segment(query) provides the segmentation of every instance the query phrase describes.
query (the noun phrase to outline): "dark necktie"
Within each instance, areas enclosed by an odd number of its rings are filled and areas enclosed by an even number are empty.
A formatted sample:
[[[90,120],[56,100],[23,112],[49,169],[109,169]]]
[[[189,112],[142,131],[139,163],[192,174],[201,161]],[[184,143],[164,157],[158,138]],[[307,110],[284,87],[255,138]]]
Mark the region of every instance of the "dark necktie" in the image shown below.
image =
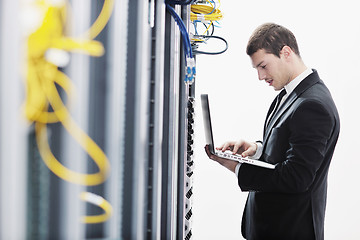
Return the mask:
[[[276,104],[271,114],[268,119],[267,123],[267,127],[268,125],[274,116],[277,111],[278,107],[279,108],[281,101],[283,97],[286,93],[286,91],[284,88],[278,95],[276,98]]]

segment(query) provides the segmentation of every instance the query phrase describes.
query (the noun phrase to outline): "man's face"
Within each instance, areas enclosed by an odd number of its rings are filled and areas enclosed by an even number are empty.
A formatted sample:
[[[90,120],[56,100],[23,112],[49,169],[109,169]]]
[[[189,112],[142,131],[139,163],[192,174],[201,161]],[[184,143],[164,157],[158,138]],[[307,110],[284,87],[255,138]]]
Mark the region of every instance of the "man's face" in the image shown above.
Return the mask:
[[[257,70],[259,80],[264,80],[271,86],[276,90],[281,90],[286,84],[290,82],[290,77],[291,75],[288,68],[287,60],[282,50],[280,53],[280,58],[273,54],[268,53],[263,49],[261,49],[256,52],[250,56],[252,63],[253,67]]]

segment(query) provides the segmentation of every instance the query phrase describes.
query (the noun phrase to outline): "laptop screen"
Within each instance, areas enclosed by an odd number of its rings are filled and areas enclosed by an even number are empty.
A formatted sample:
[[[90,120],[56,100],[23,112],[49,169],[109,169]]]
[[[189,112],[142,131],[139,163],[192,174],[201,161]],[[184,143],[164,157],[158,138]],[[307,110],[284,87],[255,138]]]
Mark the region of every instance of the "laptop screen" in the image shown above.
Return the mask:
[[[201,100],[203,117],[204,127],[205,132],[206,144],[210,146],[209,147],[210,152],[214,154],[215,153],[214,146],[212,129],[210,113],[209,102],[208,98],[208,94],[201,94]]]

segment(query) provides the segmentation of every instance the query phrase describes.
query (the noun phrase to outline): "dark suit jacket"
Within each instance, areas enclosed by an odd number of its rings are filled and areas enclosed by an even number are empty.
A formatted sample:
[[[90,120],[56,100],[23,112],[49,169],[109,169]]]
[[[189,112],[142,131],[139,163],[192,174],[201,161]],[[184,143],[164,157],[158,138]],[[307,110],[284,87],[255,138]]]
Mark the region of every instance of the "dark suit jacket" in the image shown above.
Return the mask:
[[[243,214],[242,227],[242,234],[247,239],[253,240],[284,239],[288,240],[297,239],[305,240],[312,239],[324,239],[324,221],[327,192],[327,178],[329,166],[339,134],[340,123],[338,113],[330,93],[314,69],[314,72],[302,81],[287,98],[269,124],[264,130],[263,153],[260,159],[270,163],[276,164],[276,168],[272,170],[246,164],[242,164],[239,171],[238,182],[242,191],[250,191]],[[270,107],[268,115],[272,111]]]

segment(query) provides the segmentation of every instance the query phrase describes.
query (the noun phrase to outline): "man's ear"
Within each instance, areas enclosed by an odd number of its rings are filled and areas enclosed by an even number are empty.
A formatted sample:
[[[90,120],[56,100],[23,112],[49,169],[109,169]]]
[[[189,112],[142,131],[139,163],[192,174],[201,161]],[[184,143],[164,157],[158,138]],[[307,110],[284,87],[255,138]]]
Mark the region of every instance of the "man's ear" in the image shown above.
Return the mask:
[[[291,48],[289,46],[285,45],[280,52],[280,55],[284,55],[282,56],[286,58],[284,59],[287,59],[291,56],[293,52]]]

